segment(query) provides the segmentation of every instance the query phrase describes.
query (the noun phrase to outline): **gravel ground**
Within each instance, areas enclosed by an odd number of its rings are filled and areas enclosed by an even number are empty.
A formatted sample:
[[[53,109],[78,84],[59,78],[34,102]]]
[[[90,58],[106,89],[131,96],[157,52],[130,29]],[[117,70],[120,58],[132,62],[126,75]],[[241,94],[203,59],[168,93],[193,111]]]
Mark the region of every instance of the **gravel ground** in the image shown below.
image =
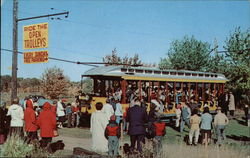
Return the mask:
[[[78,147],[80,147],[89,150],[91,149],[91,135],[89,131],[89,129],[71,128],[62,128],[64,129],[59,129],[59,136],[54,138],[53,137],[53,142],[54,142],[58,140],[63,140],[63,142],[65,145],[64,150],[59,152],[60,154],[58,155],[63,156],[72,155],[73,153],[73,148]]]

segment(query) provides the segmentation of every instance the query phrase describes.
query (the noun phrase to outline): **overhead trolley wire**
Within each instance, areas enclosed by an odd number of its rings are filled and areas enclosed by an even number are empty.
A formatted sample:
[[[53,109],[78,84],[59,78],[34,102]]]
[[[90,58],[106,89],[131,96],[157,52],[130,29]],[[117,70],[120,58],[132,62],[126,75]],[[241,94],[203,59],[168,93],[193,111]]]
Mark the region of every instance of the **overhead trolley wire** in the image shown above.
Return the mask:
[[[97,65],[92,65],[95,64],[103,64],[105,63],[90,62],[84,62],[74,61],[68,60],[57,58],[52,57],[48,57],[48,59],[59,61],[64,62],[76,64],[80,64],[87,65],[91,66],[98,67]],[[1,49],[1,50],[9,52],[13,52],[13,50],[2,48]],[[25,53],[19,51],[16,53],[20,54],[24,54]]]
[[[113,63],[103,62],[86,62],[74,61],[68,60],[57,58],[52,57],[48,57],[48,59],[59,61],[64,62],[76,64],[81,65],[86,65],[95,67],[99,67],[96,65],[109,65]],[[126,64],[114,63],[117,65],[132,66],[143,66],[141,65],[134,65]],[[9,52],[14,52],[14,51],[9,49],[1,48],[1,50]],[[24,54],[23,52],[17,51],[18,54]]]

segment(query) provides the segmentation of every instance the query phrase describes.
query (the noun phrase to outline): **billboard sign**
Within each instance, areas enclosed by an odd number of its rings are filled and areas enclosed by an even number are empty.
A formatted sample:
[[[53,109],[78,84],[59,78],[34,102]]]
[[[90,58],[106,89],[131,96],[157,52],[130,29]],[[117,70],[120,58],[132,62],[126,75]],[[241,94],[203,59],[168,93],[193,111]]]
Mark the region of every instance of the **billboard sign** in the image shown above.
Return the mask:
[[[24,58],[24,64],[28,64],[39,63],[47,63],[48,61],[48,51],[46,50],[44,51],[38,51],[28,52],[24,52],[23,56]]]
[[[48,46],[48,23],[38,23],[40,24],[35,24],[23,26],[23,49],[32,49],[47,48]]]

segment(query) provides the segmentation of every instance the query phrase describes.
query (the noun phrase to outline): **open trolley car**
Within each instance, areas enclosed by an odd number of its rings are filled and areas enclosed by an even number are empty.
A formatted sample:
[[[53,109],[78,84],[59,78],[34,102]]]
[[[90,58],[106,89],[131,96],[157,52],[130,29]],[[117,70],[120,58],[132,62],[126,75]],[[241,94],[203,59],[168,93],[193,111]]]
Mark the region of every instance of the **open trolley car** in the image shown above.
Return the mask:
[[[90,77],[93,81],[93,92],[90,103],[92,104],[91,108],[87,109],[88,113],[92,113],[95,109],[95,102],[102,102],[104,105],[108,96],[113,96],[116,94],[120,94],[120,100],[124,110],[129,106],[131,94],[135,95],[146,102],[146,104],[150,104],[151,99],[154,99],[164,104],[164,113],[165,117],[170,117],[175,116],[176,102],[189,102],[191,99],[197,102],[201,111],[202,111],[205,103],[209,107],[211,112],[215,111],[217,104],[217,98],[224,93],[225,85],[227,80],[224,75],[215,73],[191,71],[179,70],[162,70],[154,68],[142,67],[109,66],[103,66],[90,69],[83,74],[82,77]]]

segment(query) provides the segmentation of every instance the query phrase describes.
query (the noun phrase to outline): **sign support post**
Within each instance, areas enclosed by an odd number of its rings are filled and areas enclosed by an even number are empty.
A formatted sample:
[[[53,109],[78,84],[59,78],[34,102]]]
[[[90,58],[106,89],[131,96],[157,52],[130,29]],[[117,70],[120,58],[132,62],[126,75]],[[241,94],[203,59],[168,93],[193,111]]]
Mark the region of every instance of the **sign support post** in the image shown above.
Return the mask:
[[[21,21],[35,19],[39,18],[50,17],[55,16],[62,15],[66,14],[65,18],[67,18],[69,13],[70,12],[65,12],[53,14],[43,15],[34,17],[30,17],[21,19],[18,19],[18,0],[13,0],[13,46],[12,63],[12,70],[11,87],[11,105],[13,101],[17,96],[17,70],[18,70],[17,66],[17,62],[18,44],[18,21]]]

